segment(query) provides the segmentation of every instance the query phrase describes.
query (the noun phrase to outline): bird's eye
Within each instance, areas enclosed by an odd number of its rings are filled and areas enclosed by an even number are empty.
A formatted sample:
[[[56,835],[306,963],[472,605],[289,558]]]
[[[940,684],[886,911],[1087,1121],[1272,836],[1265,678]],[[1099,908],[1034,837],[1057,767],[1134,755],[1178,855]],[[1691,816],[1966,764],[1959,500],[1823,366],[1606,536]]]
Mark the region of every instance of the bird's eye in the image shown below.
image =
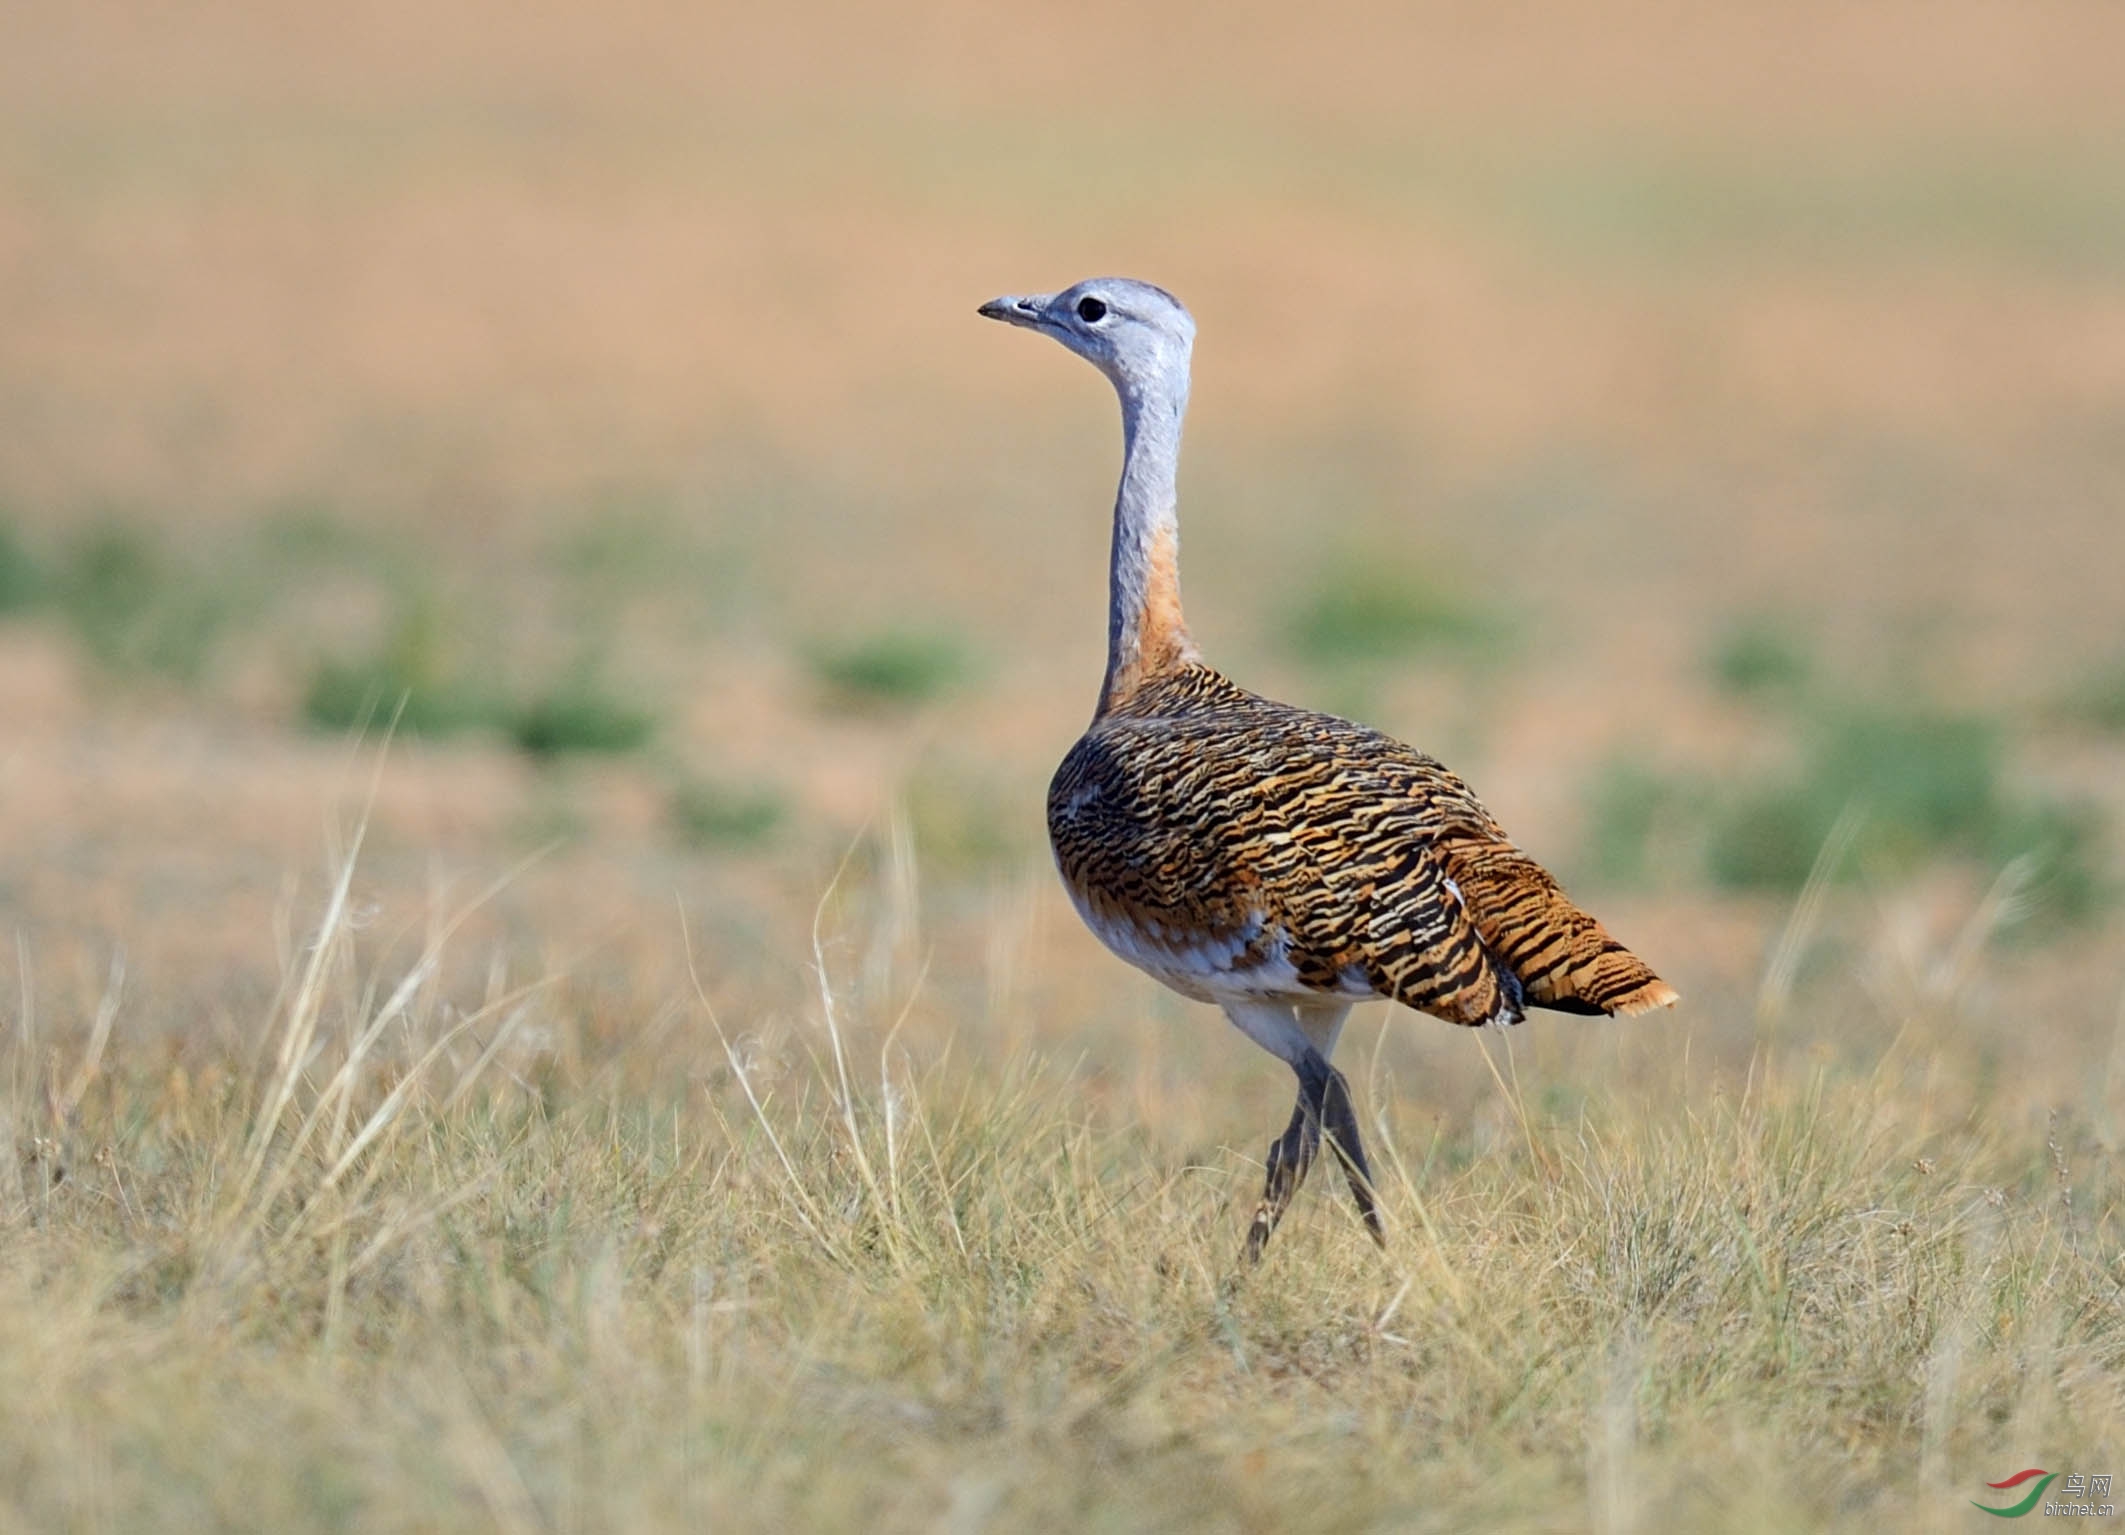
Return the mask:
[[[1095,323],[1104,318],[1107,313],[1108,306],[1101,300],[1095,297],[1088,296],[1081,299],[1076,307],[1076,313],[1081,320],[1088,323]]]

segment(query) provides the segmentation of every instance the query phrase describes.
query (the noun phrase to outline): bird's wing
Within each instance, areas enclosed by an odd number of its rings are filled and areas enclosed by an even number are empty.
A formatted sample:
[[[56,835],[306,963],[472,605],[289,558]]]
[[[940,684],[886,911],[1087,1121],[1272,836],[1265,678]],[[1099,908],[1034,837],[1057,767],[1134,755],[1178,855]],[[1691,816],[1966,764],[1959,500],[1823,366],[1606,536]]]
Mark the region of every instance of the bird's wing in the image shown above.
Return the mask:
[[[1288,936],[1294,964],[1315,983],[1361,975],[1370,990],[1456,1024],[1514,1024],[1524,1015],[1525,989],[1490,947],[1444,852],[1451,837],[1481,838],[1493,832],[1487,814],[1444,767],[1384,737],[1366,742],[1310,731],[1281,750],[1279,768],[1264,784],[1265,817],[1281,825],[1275,844],[1286,856],[1255,860],[1259,889],[1272,927]]]
[[[1434,759],[1363,725],[1261,699],[1202,667],[1190,667],[1098,723],[1066,758],[1050,790],[1050,828],[1059,865],[1083,912],[1113,947],[1178,984],[1212,995],[1219,985],[1282,986],[1345,997],[1377,993],[1460,1025],[1517,1023],[1529,1004],[1579,1012],[1631,1012],[1673,1001],[1674,994],[1515,846],[1464,783]]]
[[[1553,876],[1517,848],[1463,782],[1434,759],[1375,731],[1337,719],[1271,705],[1277,715],[1258,722],[1251,754],[1261,763],[1251,795],[1263,835],[1242,837],[1235,861],[1248,866],[1271,925],[1287,934],[1299,973],[1317,987],[1361,973],[1373,990],[1448,1021],[1469,1025],[1518,1022],[1528,1005],[1582,1013],[1634,1013],[1674,1002],[1675,992],[1567,896]]]

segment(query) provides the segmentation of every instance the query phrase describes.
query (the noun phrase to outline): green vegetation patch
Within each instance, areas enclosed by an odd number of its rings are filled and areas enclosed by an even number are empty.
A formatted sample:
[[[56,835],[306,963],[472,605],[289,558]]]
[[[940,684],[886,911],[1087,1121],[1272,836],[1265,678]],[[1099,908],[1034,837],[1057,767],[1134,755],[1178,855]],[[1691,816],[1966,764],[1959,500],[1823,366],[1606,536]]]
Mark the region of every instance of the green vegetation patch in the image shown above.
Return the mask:
[[[1821,719],[1810,728],[1799,772],[1740,788],[1716,809],[1706,848],[1708,870],[1717,883],[1732,888],[1797,889],[1847,806],[1863,816],[1855,842],[1858,866],[1894,875],[1941,857],[1964,857],[1995,865],[2024,856],[2033,860],[2053,908],[2079,915],[2091,907],[2099,886],[2094,860],[2099,819],[2092,807],[2024,796],[2012,791],[2005,776],[2002,733],[1993,722],[1967,716],[1847,709]]]
[[[1452,652],[1464,655],[1491,647],[1501,639],[1501,628],[1489,614],[1420,576],[1353,560],[1347,567],[1323,573],[1308,596],[1290,612],[1284,629],[1288,647],[1300,660],[1319,665],[1389,661],[1427,652]]]
[[[782,795],[767,786],[694,779],[679,786],[672,796],[670,811],[673,826],[683,843],[699,848],[744,849],[765,844],[782,828],[788,817],[788,805]]]
[[[923,763],[901,788],[917,847],[925,861],[944,869],[966,871],[1010,864],[1027,856],[1033,846],[1031,829],[1040,825],[1037,807],[1011,802],[992,778],[965,765],[932,759]]]
[[[399,728],[430,738],[442,738],[471,731],[500,728],[508,710],[505,702],[495,695],[461,680],[437,681],[414,678],[393,664],[386,655],[355,659],[323,659],[317,663],[304,690],[301,708],[304,722],[320,730],[343,730],[396,719]]]
[[[150,532],[122,523],[109,523],[82,534],[64,553],[50,589],[82,647],[100,664],[118,674],[145,674],[181,682],[195,682],[203,676],[235,606],[230,582],[171,554]]]
[[[1840,820],[1849,810],[1857,819],[1852,845],[1837,873],[1896,878],[1934,861],[1959,858],[1995,868],[2025,858],[2042,910],[2071,919],[2087,915],[2102,897],[2102,818],[2092,805],[2022,792],[2010,782],[2002,730],[1990,720],[1945,712],[1819,705],[1801,724],[1798,763],[1724,784],[1664,776],[1628,764],[1606,766],[1590,787],[1586,865],[1593,878],[1624,885],[1645,883],[1661,870],[1683,870],[1726,889],[1791,892],[1803,885]]]
[[[1715,684],[1726,694],[1741,697],[1802,689],[1813,679],[1814,663],[1808,648],[1789,625],[1774,618],[1759,616],[1737,622],[1715,641],[1707,665]]]
[[[1610,887],[1638,888],[1654,882],[1657,871],[1676,863],[1672,845],[1679,833],[1687,837],[1691,816],[1701,813],[1700,796],[1686,783],[1626,758],[1604,764],[1588,789],[1588,839],[1585,857],[1588,876]]]
[[[1847,806],[1857,806],[1867,819],[1861,845],[1866,854],[1905,869],[1946,850],[1981,854],[2007,851],[1993,847],[2006,813],[2000,780],[2000,736],[1995,726],[1981,720],[1921,714],[1903,716],[1855,711],[1816,723],[1801,770],[1792,778],[1747,786],[1721,811],[1707,852],[1714,878],[1728,886],[1790,888],[1805,880],[1817,851]]]
[[[512,711],[508,726],[509,736],[520,749],[533,756],[546,757],[569,753],[625,753],[646,745],[654,733],[655,719],[649,712],[614,692],[592,676],[577,676],[558,686],[531,697]]]
[[[2125,732],[2125,655],[2106,664],[2092,669],[2066,693],[2061,712],[2072,721],[2106,731]]]
[[[833,701],[845,707],[911,707],[939,696],[967,679],[971,669],[967,647],[959,637],[942,631],[894,628],[865,636],[814,646],[809,658],[812,674]]]
[[[431,604],[416,601],[405,608],[378,649],[365,657],[320,659],[315,665],[303,694],[303,721],[320,730],[341,731],[397,719],[399,728],[433,739],[474,731],[507,729],[511,704],[496,683],[468,677],[448,656],[441,617]]]
[[[0,616],[34,607],[44,596],[47,577],[41,563],[19,536],[10,521],[0,517]]]
[[[437,609],[425,602],[409,604],[377,651],[365,656],[319,659],[302,693],[302,718],[319,730],[340,731],[396,720],[399,728],[433,739],[471,733],[501,735],[528,754],[542,758],[572,753],[622,753],[642,748],[655,733],[655,715],[607,686],[590,668],[580,668],[564,680],[523,694],[514,692],[493,675],[468,668],[452,656]]]
[[[2092,804],[2027,790],[2013,782],[2004,723],[1978,714],[1901,698],[1868,702],[1820,687],[1818,667],[1798,625],[1774,614],[1743,617],[1716,636],[1706,653],[1709,681],[1738,701],[1755,706],[1788,740],[1774,764],[1713,778],[1654,773],[1633,762],[1606,765],[1587,787],[1588,827],[1582,865],[1591,877],[1622,886],[1647,883],[1662,874],[1733,890],[1792,892],[1804,885],[1835,834],[1840,846],[1834,877],[1901,878],[1930,863],[1954,859],[1997,870],[2018,862],[2031,898],[2016,909],[2072,919],[2090,913],[2105,893],[2103,818]],[[2102,691],[2091,689],[2089,708],[2108,702]],[[2118,706],[2125,713],[2125,676],[2120,676]]]

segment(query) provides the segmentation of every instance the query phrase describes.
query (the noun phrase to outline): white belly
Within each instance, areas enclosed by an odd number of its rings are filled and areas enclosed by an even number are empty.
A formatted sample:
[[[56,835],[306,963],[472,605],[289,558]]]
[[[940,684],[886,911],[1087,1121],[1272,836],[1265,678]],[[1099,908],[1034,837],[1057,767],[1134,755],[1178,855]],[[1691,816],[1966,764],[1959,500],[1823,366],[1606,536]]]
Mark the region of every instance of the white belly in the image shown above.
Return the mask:
[[[1254,1000],[1319,1001],[1325,993],[1301,984],[1296,967],[1288,960],[1289,936],[1273,929],[1263,943],[1266,919],[1258,912],[1246,927],[1219,938],[1155,920],[1142,921],[1101,915],[1071,890],[1072,901],[1084,923],[1112,953],[1174,990],[1193,999],[1213,1003]],[[1346,973],[1332,995],[1357,999],[1375,995],[1363,978]]]

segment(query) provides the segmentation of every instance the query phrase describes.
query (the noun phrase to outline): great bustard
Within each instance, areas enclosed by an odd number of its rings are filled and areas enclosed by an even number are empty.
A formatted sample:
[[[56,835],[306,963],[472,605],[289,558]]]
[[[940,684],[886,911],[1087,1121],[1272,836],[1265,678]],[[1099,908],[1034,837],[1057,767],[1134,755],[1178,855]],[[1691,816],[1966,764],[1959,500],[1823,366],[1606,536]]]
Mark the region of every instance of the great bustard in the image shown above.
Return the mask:
[[[1167,291],[1141,281],[1100,277],[1051,295],[1005,296],[980,306],[981,315],[1045,333],[1101,369],[1120,396],[1126,449],[1113,522],[1107,667],[1092,724],[1061,763],[1048,792],[1049,832],[1060,872],[1081,917],[1112,951],[1188,997],[1216,1003],[1242,1032],[1292,1067],[1300,1085],[1289,1127],[1268,1150],[1266,1188],[1247,1235],[1246,1257],[1257,1260],[1327,1134],[1367,1227],[1378,1240],[1382,1230],[1347,1082],[1329,1061],[1345,1018],[1355,1002],[1385,997],[1459,1025],[1512,1025],[1531,1005],[1580,1014],[1628,1014],[1674,1004],[1677,993],[1568,898],[1551,875],[1519,850],[1461,780],[1430,757],[1365,726],[1252,695],[1203,663],[1185,627],[1179,594],[1176,471],[1195,327],[1189,312]]]

